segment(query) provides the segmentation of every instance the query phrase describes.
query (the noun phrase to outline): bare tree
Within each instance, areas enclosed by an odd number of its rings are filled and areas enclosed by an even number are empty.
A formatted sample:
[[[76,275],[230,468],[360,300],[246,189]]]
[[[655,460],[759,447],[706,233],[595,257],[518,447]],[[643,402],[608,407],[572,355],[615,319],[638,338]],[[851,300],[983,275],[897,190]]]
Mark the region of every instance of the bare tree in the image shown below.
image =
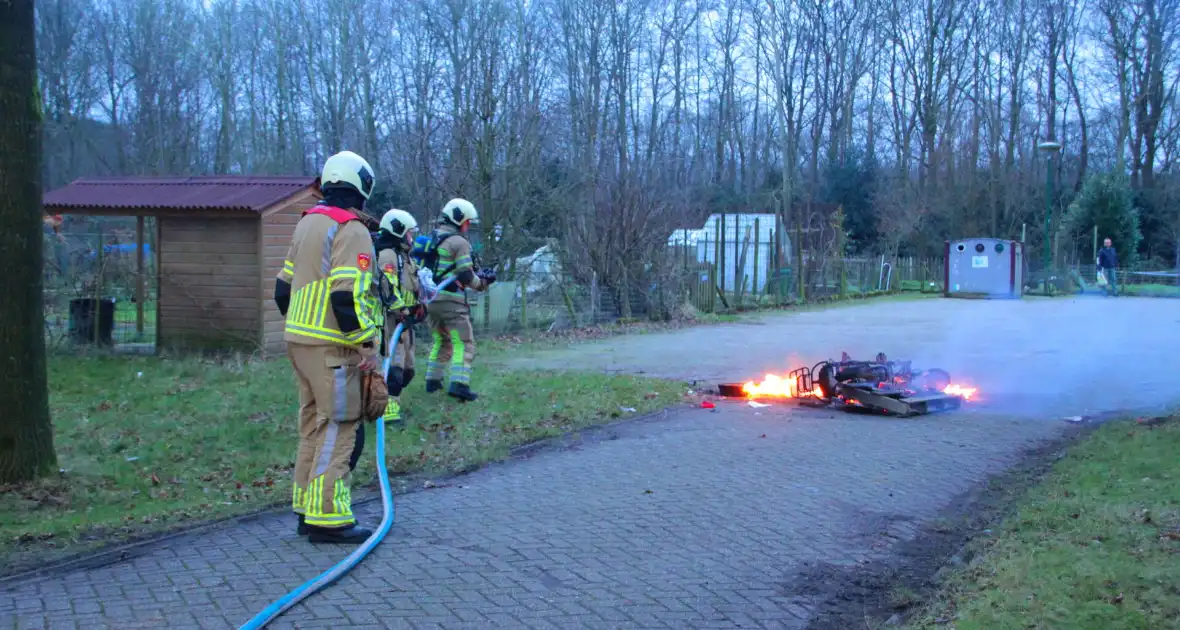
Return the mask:
[[[315,173],[325,155],[346,147],[362,152],[380,172],[376,204],[398,204],[428,223],[445,199],[460,194],[478,202],[488,228],[499,226],[499,238],[485,239],[490,257],[510,260],[555,239],[577,267],[627,290],[658,263],[669,230],[697,226],[711,213],[773,209],[789,230],[805,219],[796,208],[846,195],[862,198],[880,233],[867,229],[861,249],[933,254],[944,239],[979,230],[1014,238],[1041,209],[1044,161],[1034,151],[1037,140],[1051,134],[1066,144],[1059,167],[1064,206],[1093,171],[1130,170],[1144,198],[1170,163],[1177,132],[1178,0],[1000,0],[991,4],[959,0],[827,2],[816,0],[533,0],[211,0],[45,0],[37,15],[45,122],[44,182],[52,187],[81,175],[111,173]],[[1170,219],[1157,203],[1144,211],[1160,230]]]
[[[86,18],[93,9],[90,0],[52,0],[40,4],[37,13],[38,66],[45,117],[45,182],[50,185],[64,184],[70,175],[82,169],[82,148],[86,135],[80,127],[87,123],[89,114],[97,99],[96,66],[91,58],[93,26]]]

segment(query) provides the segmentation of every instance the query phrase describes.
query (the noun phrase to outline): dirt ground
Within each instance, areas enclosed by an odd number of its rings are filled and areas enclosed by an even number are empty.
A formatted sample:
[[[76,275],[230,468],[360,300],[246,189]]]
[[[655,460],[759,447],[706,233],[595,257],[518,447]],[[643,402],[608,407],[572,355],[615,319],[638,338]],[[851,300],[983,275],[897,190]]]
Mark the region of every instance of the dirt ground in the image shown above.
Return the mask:
[[[782,373],[848,352],[855,358],[870,359],[879,351],[894,359],[912,359],[916,368],[946,368],[955,381],[980,388],[980,396],[973,409],[1039,417],[1057,417],[1172,403],[1180,389],[1180,370],[1175,369],[1180,346],[1180,303],[1165,299],[1081,297],[1010,300],[939,299],[878,303],[820,311],[766,315],[740,323],[692,328],[666,333],[618,337],[599,343],[579,345],[519,358],[512,363],[521,366],[602,370],[683,379],[709,386],[728,381],[741,382],[771,372]]]

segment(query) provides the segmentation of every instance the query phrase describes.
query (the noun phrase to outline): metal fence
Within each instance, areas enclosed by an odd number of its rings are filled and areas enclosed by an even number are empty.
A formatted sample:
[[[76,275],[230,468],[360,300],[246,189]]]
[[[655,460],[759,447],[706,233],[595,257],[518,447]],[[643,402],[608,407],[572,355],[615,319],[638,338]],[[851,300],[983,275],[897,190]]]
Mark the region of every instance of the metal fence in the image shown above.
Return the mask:
[[[1115,284],[1119,295],[1168,298],[1180,298],[1180,270],[1149,270],[1133,269],[1116,269]],[[1100,285],[1096,266],[1090,263],[1082,265],[1070,265],[1062,276],[1058,288],[1068,292],[1095,293],[1110,293],[1109,287]]]
[[[784,254],[785,246],[771,239],[761,242],[756,228],[745,241],[736,243],[719,230],[716,239],[706,232],[697,242],[670,246],[673,265],[680,267],[686,300],[700,311],[713,313],[725,310],[779,306],[837,297],[851,297],[899,290],[910,291],[939,292],[944,287],[944,259],[840,257],[806,251]]]
[[[775,260],[776,244],[755,241],[734,256],[699,260],[701,250],[714,252],[715,244],[707,240],[694,252],[670,246],[667,259],[644,265],[627,287],[601,279],[595,273],[573,274],[561,269],[555,258],[544,265],[524,265],[514,271],[504,271],[486,293],[469,293],[473,325],[481,334],[502,334],[538,330],[547,331],[585,327],[628,319],[678,319],[703,313],[712,314],[900,290],[937,292],[942,290],[943,264],[941,260],[862,258],[840,259],[803,254],[793,261]],[[99,345],[150,351],[155,345],[157,313],[157,251],[154,227],[148,218],[138,249],[136,224],[87,232],[46,232],[44,273],[46,332],[52,345]]]
[[[146,236],[141,247],[136,248],[136,230],[132,228],[87,233],[47,232],[44,236],[44,304],[47,340],[53,346],[79,344],[106,346],[119,345],[150,345],[154,344],[156,320],[155,295],[156,261],[154,244],[150,240],[154,229],[145,229]]]
[[[796,274],[794,265],[767,269],[749,265],[727,270],[721,262],[692,262],[680,248],[671,248],[671,264],[658,265],[625,288],[606,283],[591,273],[589,282],[561,272],[518,274],[501,278],[485,293],[469,293],[474,328],[483,332],[502,333],[530,330],[550,330],[581,327],[630,319],[673,319],[683,317],[687,308],[699,313],[714,314],[803,303],[824,299],[873,295],[891,291],[942,292],[945,265],[941,259],[814,259],[804,255],[804,273]],[[751,247],[751,260],[771,255],[773,245],[765,243]]]

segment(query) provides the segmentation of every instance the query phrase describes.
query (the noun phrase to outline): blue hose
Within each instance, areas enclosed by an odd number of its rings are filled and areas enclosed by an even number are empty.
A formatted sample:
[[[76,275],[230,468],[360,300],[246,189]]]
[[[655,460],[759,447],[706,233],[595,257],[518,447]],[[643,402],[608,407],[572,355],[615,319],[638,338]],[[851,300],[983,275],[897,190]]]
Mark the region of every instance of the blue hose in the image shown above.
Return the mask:
[[[386,452],[384,426],[384,416],[376,420],[376,449],[377,469],[383,506],[383,516],[379,527],[364,543],[343,560],[319,576],[303,584],[268,606],[240,628],[240,630],[256,630],[264,627],[299,602],[340,578],[354,567],[383,540],[391,528],[394,521],[394,507],[389,479],[386,467]],[[400,322],[391,337],[382,370],[382,375],[388,374],[393,355],[405,325]],[[425,304],[431,303],[440,291],[456,279],[451,278],[439,285],[436,293]]]

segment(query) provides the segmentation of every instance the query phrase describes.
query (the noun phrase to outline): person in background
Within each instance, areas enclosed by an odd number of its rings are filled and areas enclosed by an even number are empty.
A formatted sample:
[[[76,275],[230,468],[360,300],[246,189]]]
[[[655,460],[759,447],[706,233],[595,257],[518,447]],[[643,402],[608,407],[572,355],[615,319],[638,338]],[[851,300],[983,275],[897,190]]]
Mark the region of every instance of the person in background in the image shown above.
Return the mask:
[[[479,220],[476,208],[468,200],[457,198],[449,201],[442,211],[436,229],[431,236],[423,257],[423,267],[431,272],[433,285],[440,286],[448,279],[455,278],[455,283],[440,291],[426,309],[433,340],[425,376],[426,392],[431,393],[442,389],[444,376],[449,372],[450,380],[448,395],[463,401],[474,401],[479,397],[470,387],[475,347],[469,305],[464,289],[484,292],[497,278],[491,270],[475,270],[472,256],[472,248],[468,235],[471,224]]]
[[[1102,273],[1107,281],[1107,290],[1109,295],[1117,295],[1116,272],[1118,264],[1117,252],[1112,245],[1112,241],[1109,237],[1104,239],[1103,247],[1098,251],[1097,265],[1100,273]]]
[[[418,227],[416,219],[407,212],[399,209],[391,209],[381,218],[379,235],[376,243],[378,267],[387,279],[392,294],[383,305],[384,324],[383,349],[390,342],[398,324],[403,324],[404,328],[392,355],[389,371],[385,376],[389,397],[385,415],[385,421],[395,424],[401,424],[400,392],[412,381],[415,374],[414,365],[414,323],[427,319],[425,309],[421,302],[417,265],[409,255]]]

